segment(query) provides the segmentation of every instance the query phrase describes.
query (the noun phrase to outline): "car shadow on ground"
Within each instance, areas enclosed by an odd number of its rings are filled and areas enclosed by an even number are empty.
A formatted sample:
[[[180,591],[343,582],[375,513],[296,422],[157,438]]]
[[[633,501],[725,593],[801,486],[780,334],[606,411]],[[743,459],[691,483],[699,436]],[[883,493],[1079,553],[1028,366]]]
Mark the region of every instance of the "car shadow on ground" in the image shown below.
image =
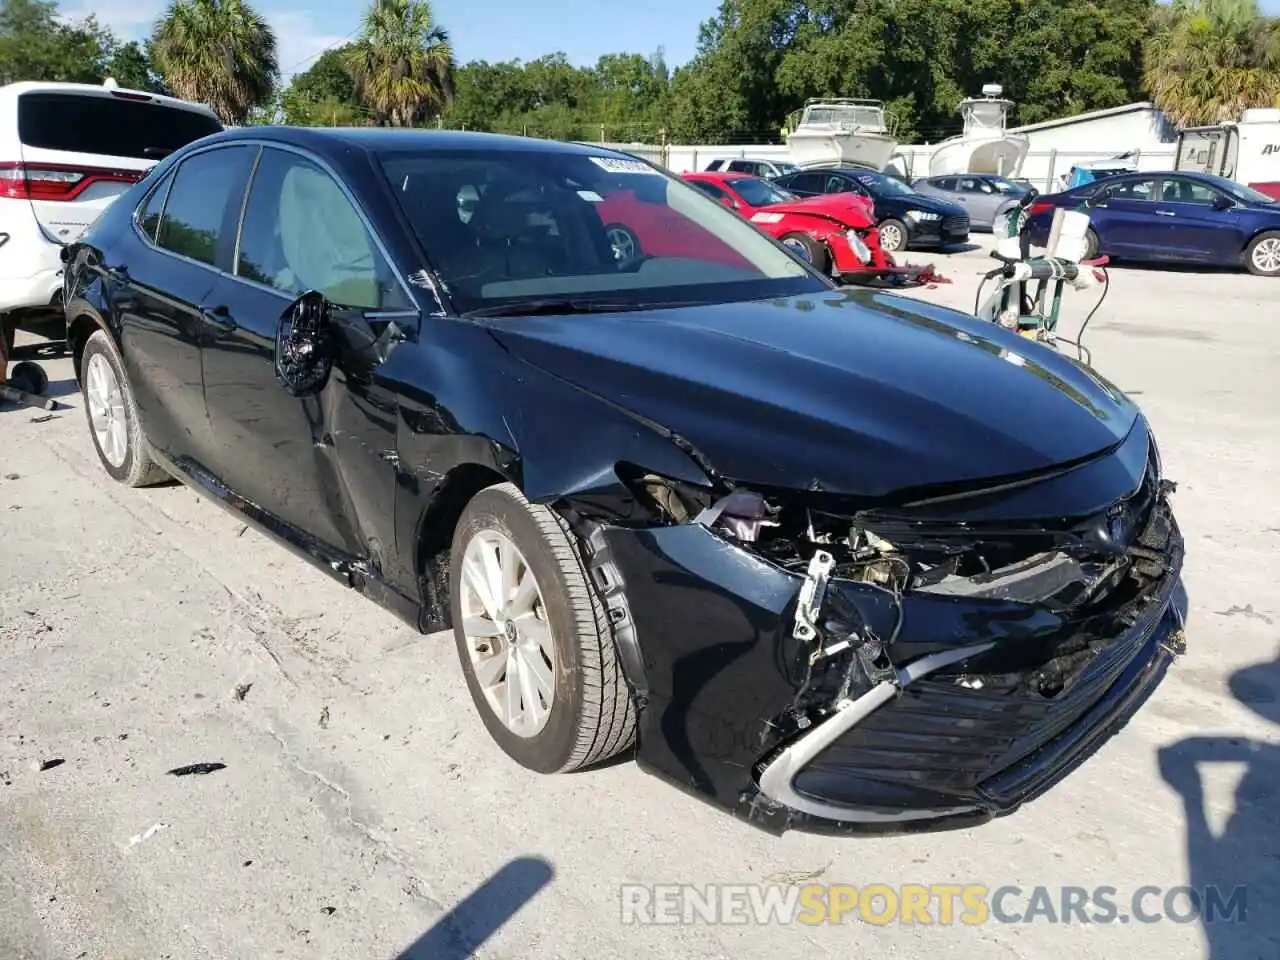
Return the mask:
[[[554,879],[554,869],[549,862],[539,857],[520,857],[509,862],[445,914],[416,941],[396,956],[394,960],[461,960],[475,956],[478,949]]]
[[[980,244],[968,242],[966,243],[954,244],[941,247],[920,247],[912,246],[908,248],[907,252],[918,254],[931,254],[950,255],[961,254],[983,249]]]
[[[1246,736],[1212,735],[1190,737],[1158,751],[1158,766],[1163,779],[1181,798],[1184,810],[1190,894],[1182,892],[1171,905],[1171,890],[1158,910],[1177,919],[1200,921],[1208,947],[1207,960],[1234,960],[1280,956],[1280,818],[1280,744],[1257,741]],[[1275,661],[1243,667],[1229,677],[1227,685],[1234,698],[1280,730],[1280,650]],[[1245,768],[1235,792],[1233,810],[1219,833],[1210,827],[1202,774],[1217,763]],[[1186,595],[1174,598],[1186,619]]]

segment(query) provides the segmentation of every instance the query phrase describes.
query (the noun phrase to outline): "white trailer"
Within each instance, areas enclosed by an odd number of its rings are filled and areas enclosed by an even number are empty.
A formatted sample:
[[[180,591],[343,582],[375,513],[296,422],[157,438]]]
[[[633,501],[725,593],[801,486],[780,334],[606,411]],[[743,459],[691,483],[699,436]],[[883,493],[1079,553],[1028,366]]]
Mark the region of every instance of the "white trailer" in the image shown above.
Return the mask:
[[[1241,120],[1209,126],[1187,128],[1180,131],[1178,137],[1175,169],[1197,171],[1216,174],[1241,183],[1269,196],[1280,199],[1280,109],[1257,108],[1244,111]]]

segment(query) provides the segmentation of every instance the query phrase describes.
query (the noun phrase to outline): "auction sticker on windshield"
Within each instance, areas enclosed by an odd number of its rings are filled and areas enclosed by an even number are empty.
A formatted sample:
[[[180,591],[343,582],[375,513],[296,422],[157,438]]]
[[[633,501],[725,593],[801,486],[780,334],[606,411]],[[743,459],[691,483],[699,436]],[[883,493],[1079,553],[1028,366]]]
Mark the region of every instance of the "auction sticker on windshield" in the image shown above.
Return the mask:
[[[605,171],[612,173],[650,174],[649,175],[661,176],[660,172],[641,161],[598,157],[592,156],[590,160]]]

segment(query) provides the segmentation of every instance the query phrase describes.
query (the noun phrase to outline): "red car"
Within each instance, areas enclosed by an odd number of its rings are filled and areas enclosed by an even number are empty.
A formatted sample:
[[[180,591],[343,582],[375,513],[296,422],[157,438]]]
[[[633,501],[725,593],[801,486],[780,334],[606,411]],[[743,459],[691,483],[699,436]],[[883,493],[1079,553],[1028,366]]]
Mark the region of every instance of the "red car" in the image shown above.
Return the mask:
[[[844,282],[881,281],[927,283],[941,281],[931,267],[900,266],[880,247],[871,201],[854,193],[842,193],[802,199],[774,184],[757,177],[740,173],[693,172],[682,174],[683,179],[737,211],[764,232],[777,239],[818,268]]]

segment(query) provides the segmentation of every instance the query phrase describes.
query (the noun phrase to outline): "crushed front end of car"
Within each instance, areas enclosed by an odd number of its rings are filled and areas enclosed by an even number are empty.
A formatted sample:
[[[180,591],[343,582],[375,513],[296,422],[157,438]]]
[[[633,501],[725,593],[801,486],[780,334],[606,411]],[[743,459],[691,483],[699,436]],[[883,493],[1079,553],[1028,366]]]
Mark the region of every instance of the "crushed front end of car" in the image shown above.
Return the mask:
[[[805,490],[752,490],[722,478],[710,489],[620,464],[619,473],[634,496],[629,512],[594,510],[589,497],[562,503],[607,609],[642,714],[637,757],[641,766],[773,833],[794,829],[833,833],[896,832],[966,826],[1011,812],[1058,782],[1122,725],[1157,683],[1183,641],[1178,592],[1184,550],[1154,440],[1140,416],[1124,440],[1098,456],[1035,475],[871,503]]]

